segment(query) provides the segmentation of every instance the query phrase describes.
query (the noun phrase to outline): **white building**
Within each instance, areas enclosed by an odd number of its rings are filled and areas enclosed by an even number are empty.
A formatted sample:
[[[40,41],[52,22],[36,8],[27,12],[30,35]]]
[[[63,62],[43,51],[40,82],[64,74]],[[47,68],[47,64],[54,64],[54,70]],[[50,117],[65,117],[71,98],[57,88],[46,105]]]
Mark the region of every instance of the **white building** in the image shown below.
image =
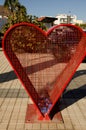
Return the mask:
[[[57,20],[55,20],[54,24],[56,25],[60,24],[69,23],[76,24],[77,23],[82,24],[84,22],[81,20],[77,20],[77,16],[75,15],[71,15],[63,14],[59,14],[56,16]]]
[[[83,20],[76,20],[76,24],[80,24],[79,25],[84,23]]]

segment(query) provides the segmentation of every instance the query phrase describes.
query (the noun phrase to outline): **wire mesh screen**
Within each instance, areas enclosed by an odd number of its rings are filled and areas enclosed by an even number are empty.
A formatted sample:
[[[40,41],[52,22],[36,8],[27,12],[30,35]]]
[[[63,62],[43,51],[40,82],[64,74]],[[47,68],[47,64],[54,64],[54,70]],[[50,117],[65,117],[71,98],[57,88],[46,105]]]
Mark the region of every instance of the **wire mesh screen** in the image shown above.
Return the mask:
[[[48,38],[51,42],[51,49],[50,47],[52,55],[55,60],[57,60],[57,65],[55,69],[57,70],[55,70],[56,76],[56,80],[69,62],[70,60],[73,56],[76,51],[76,49],[82,37],[82,33],[77,29],[73,27],[69,26],[59,26],[58,28],[52,29],[54,30],[49,32]]]
[[[55,58],[57,59],[59,65],[60,62],[61,64],[62,65],[58,67],[60,68],[56,68],[58,72],[58,70],[60,70],[60,74],[58,75],[57,76],[55,83],[54,83],[52,91],[50,91],[50,96],[53,103],[55,103],[59,96],[64,90],[68,83],[72,77],[76,70],[76,69],[82,60],[84,56],[85,58],[86,52],[86,37],[84,33],[79,29],[74,26],[69,25],[65,26],[67,25],[63,26],[55,27],[54,28],[49,30],[48,34],[48,38],[51,42],[52,45],[51,46],[52,52]],[[61,66],[65,63],[65,67]]]
[[[48,31],[47,34],[42,31],[39,29],[31,25],[27,25],[21,24],[18,26],[16,26],[9,31],[5,38],[5,42],[6,46],[5,47],[8,52],[8,54],[10,58],[15,65],[15,68],[19,70],[20,68],[20,74],[24,83],[25,84],[27,89],[31,94],[32,98],[38,106],[40,108],[41,112],[45,114],[55,102],[56,100],[56,96],[59,94],[58,98],[61,94],[61,88],[62,90],[66,80],[71,76],[67,74],[69,74],[73,73],[73,69],[69,68],[69,69],[66,74],[64,74],[67,67],[68,66],[72,66],[67,64],[72,64],[72,60],[75,54],[76,54],[76,58],[81,51],[80,48],[84,49],[86,44],[84,44],[83,35],[82,31],[70,25],[71,26],[62,26],[55,27]],[[14,59],[15,54],[18,60]],[[30,81],[28,84],[28,79],[30,79]],[[80,52],[77,52],[79,48]],[[77,65],[77,61],[75,65]],[[63,76],[61,79],[61,75]],[[13,54],[13,59],[12,57]]]

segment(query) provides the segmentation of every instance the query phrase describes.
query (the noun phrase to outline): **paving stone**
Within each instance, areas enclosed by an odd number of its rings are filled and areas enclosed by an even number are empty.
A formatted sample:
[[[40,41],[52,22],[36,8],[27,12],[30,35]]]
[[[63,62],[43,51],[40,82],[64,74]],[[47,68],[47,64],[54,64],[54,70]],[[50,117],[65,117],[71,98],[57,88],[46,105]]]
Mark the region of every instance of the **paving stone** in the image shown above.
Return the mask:
[[[49,123],[41,123],[41,129],[45,129],[45,130],[49,128]]]

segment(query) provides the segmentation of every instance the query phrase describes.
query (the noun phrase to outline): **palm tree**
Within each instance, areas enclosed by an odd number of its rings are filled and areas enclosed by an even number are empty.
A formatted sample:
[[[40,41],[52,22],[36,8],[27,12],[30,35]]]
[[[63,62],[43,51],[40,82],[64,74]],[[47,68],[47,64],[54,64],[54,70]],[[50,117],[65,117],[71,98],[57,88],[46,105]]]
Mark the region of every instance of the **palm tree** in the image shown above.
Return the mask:
[[[39,19],[35,16],[29,15],[27,15],[27,11],[25,7],[26,6],[21,5],[18,0],[5,0],[4,4],[4,8],[5,7],[9,10],[10,14],[8,17],[8,22],[4,28],[4,30],[3,28],[4,32],[11,26],[16,23],[23,22],[28,22],[33,23],[37,25],[44,30],[46,30],[46,28],[44,24],[40,22],[39,23],[37,19]]]
[[[9,9],[11,14],[10,14],[9,18],[10,24],[12,24],[24,21],[28,21],[27,12],[25,6],[21,5],[18,0],[5,0],[4,5],[7,9]]]
[[[19,0],[5,0],[4,5],[4,6],[10,10],[12,12],[14,12],[16,8],[15,7],[20,4],[18,1]]]
[[[25,6],[21,5],[18,5],[20,6],[16,6],[18,7],[17,12],[16,10],[18,20],[22,22],[23,21],[28,21],[27,11],[26,10]]]

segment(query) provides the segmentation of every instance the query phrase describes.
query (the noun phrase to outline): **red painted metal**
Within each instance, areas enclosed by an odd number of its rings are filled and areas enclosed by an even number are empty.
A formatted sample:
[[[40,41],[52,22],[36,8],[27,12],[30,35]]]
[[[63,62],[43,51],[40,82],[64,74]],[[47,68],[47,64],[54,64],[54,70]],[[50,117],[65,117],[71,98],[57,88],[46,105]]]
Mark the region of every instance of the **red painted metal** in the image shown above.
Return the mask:
[[[69,41],[68,40],[69,47],[71,46],[69,42],[70,42],[72,41],[74,53],[70,55],[71,57],[72,58],[68,58],[70,59],[66,62],[67,64],[63,70],[58,77],[55,83],[51,92],[50,93],[50,98],[53,103],[52,102],[52,107],[50,109],[48,114],[50,115],[52,110],[59,98],[62,94],[67,86],[68,82],[69,83],[77,69],[80,64],[85,57],[86,55],[86,36],[83,31],[79,28],[73,25],[71,25],[67,24],[67,25],[56,26],[50,29],[47,34],[49,38],[49,35],[53,35],[51,34],[57,29],[59,30],[60,29],[64,30],[64,26],[68,26],[67,27],[72,29],[74,30],[72,34],[71,35],[69,31],[68,34],[66,32],[66,43],[67,45],[67,40],[69,36]],[[72,49],[72,47],[70,50],[71,53]],[[65,59],[63,58],[65,61],[66,59],[65,57]],[[68,55],[69,54],[65,55],[68,56]],[[64,44],[63,42],[62,44]],[[59,45],[59,42],[58,43]],[[61,45],[61,42],[60,43]]]
[[[35,25],[28,23],[18,23],[20,24],[16,24],[13,26],[5,33],[4,38],[2,42],[4,52],[8,60],[12,66],[14,70],[24,87],[34,104],[34,108],[30,104],[29,111],[31,108],[31,112],[33,116],[37,114],[36,119],[41,120],[51,120],[52,114],[54,110],[54,107],[59,100],[63,92],[67,86],[67,85],[73,76],[77,68],[82,61],[86,55],[86,34],[80,28],[70,24],[64,24],[57,26],[53,27],[47,32],[45,32],[39,28]],[[34,120],[34,118],[28,114],[29,120]],[[35,113],[33,111],[36,109]]]
[[[47,121],[48,123],[55,122],[63,122],[63,118],[62,117],[61,112],[59,112],[55,113],[54,118],[53,116],[53,120],[50,120],[49,116],[43,117],[45,118],[39,117],[39,120],[38,118],[38,114],[36,110],[35,112],[35,108],[33,104],[29,104],[27,107],[26,115],[25,119],[25,123],[32,123],[36,122],[34,123],[38,122],[42,122],[40,121],[45,122]]]

